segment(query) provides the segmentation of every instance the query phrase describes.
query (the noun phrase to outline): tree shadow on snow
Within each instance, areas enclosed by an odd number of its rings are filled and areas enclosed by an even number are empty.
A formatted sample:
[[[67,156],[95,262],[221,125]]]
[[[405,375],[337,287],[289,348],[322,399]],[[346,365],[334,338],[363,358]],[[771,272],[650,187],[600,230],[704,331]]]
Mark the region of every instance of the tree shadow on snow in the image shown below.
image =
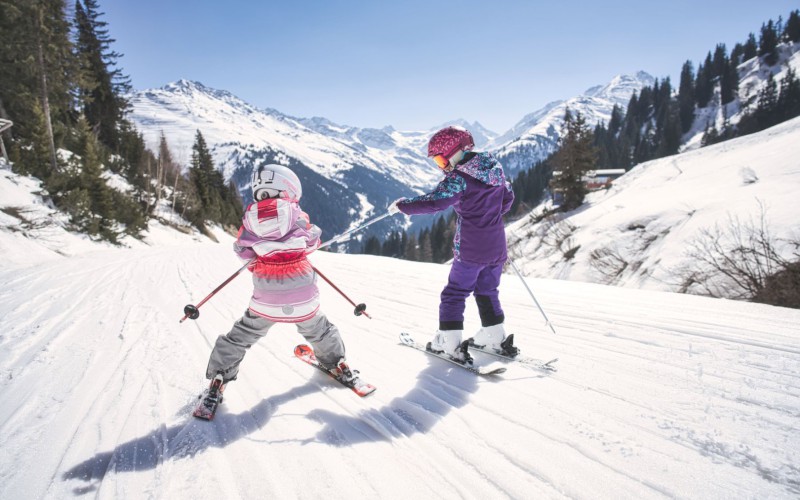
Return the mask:
[[[382,408],[366,410],[355,416],[337,414],[326,410],[315,410],[309,413],[309,417],[326,425],[314,438],[304,442],[318,441],[335,446],[350,446],[361,443],[405,437],[420,433],[426,433],[430,430],[453,410],[466,406],[469,402],[470,396],[477,391],[479,382],[493,380],[469,373],[464,370],[429,356],[429,367],[418,373],[416,385],[407,394],[395,398]]]
[[[82,495],[95,491],[97,484],[109,473],[131,472],[154,469],[167,460],[190,458],[210,448],[222,448],[266,426],[276,411],[281,405],[309,394],[320,391],[320,385],[310,380],[306,384],[263,400],[251,409],[239,414],[228,414],[222,406],[211,423],[189,417],[191,421],[169,427],[163,426],[142,437],[120,444],[113,450],[97,454],[66,471],[62,476],[63,480],[76,479],[94,483],[88,486],[73,489],[74,495]],[[185,409],[188,414],[196,403],[192,402]]]

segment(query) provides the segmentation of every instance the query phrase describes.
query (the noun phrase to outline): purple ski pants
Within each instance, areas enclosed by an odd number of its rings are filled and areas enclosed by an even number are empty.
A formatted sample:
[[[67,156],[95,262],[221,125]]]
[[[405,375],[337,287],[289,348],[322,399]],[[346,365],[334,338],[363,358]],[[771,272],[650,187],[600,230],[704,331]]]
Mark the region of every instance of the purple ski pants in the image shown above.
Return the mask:
[[[481,320],[482,326],[490,326],[503,323],[504,315],[499,299],[499,293],[498,289],[504,263],[490,265],[464,262],[454,259],[449,276],[448,283],[441,293],[439,312],[440,330],[463,330],[464,311],[467,297],[474,293]]]

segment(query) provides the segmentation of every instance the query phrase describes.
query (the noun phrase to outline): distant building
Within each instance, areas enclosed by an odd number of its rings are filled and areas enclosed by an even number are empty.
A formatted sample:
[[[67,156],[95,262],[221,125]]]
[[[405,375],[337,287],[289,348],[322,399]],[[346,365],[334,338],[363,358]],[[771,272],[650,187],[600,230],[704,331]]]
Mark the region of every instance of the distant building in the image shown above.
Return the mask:
[[[625,169],[601,169],[587,172],[587,173],[583,178],[584,183],[589,191],[607,188],[611,185],[614,180],[626,173]]]
[[[626,173],[626,169],[600,169],[587,172],[583,177],[584,184],[589,192],[609,188],[614,180]],[[553,204],[557,206],[563,202],[563,194],[558,190],[552,190],[552,196]],[[553,178],[558,176],[562,173],[559,171],[553,171]]]

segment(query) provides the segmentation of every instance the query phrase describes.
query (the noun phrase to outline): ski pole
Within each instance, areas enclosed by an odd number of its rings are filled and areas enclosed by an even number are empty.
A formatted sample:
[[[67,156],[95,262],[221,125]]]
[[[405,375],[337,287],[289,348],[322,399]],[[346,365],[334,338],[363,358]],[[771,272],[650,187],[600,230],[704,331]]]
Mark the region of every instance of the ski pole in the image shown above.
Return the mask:
[[[550,321],[542,308],[519,270],[513,260],[510,259],[508,260],[512,267],[515,272],[522,282],[538,308],[542,315],[546,321],[546,324],[555,335],[556,333]]]
[[[181,323],[188,318],[194,320],[199,317],[199,308],[225,286],[249,266],[255,259],[255,257],[250,260],[217,287],[207,296],[200,302],[196,305],[189,304],[184,307],[184,317],[178,322]]]
[[[321,244],[318,248],[319,249],[326,247],[332,244],[337,242],[350,234],[365,228],[393,214],[387,212],[387,213],[372,219],[361,225],[357,227],[344,232],[337,236]]]
[[[322,278],[351,304],[355,307],[354,313],[356,316],[365,315],[367,318],[372,319],[370,315],[365,311],[366,307],[366,303],[362,303],[357,305],[343,292],[331,281],[315,267],[312,264],[312,267],[317,274]]]

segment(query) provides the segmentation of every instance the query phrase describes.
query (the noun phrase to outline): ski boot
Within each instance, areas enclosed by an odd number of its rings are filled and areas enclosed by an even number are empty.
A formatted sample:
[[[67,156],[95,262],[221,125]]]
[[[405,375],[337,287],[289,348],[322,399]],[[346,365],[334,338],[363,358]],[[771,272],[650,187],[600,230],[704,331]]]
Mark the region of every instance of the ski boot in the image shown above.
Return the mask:
[[[348,385],[352,385],[358,377],[359,371],[357,370],[352,370],[346,362],[345,358],[341,358],[334,367],[329,369],[330,373],[338,380]]]
[[[437,354],[445,354],[455,361],[461,364],[472,364],[473,360],[468,351],[468,341],[461,342],[463,330],[439,330],[432,341],[427,343],[426,349]]]
[[[513,358],[519,354],[519,349],[514,346],[513,341],[513,334],[506,336],[503,324],[499,324],[485,327],[483,327],[478,331],[472,339],[469,339],[470,345],[505,356]]]
[[[222,374],[218,373],[211,381],[209,386],[201,396],[201,400],[194,411],[192,416],[206,420],[212,420],[217,410],[223,399],[224,383],[224,379]]]

